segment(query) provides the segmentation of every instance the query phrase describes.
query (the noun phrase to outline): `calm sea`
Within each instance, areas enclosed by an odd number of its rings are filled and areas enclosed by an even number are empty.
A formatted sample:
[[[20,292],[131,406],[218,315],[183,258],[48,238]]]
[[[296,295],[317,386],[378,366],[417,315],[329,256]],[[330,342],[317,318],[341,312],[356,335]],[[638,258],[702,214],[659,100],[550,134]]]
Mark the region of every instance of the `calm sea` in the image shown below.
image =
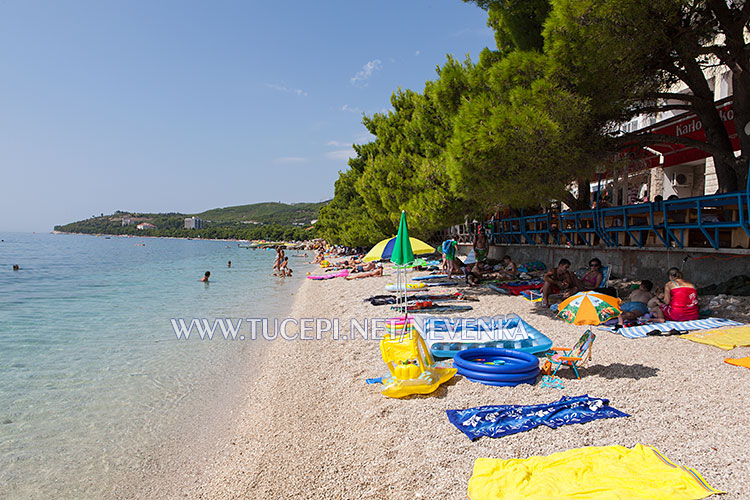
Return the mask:
[[[211,340],[177,340],[170,318],[220,318],[275,318],[286,314],[304,271],[291,278],[275,278],[270,271],[274,251],[241,249],[233,242],[15,233],[0,233],[0,310],[0,484],[2,498],[103,498],[119,475],[141,468],[148,459],[147,452],[184,420],[192,396],[204,390],[201,402],[210,404],[211,386],[236,374],[237,363],[246,363],[259,353],[260,343],[219,338]],[[300,267],[309,259],[290,258],[290,268]],[[206,270],[212,271],[210,285],[198,281]]]

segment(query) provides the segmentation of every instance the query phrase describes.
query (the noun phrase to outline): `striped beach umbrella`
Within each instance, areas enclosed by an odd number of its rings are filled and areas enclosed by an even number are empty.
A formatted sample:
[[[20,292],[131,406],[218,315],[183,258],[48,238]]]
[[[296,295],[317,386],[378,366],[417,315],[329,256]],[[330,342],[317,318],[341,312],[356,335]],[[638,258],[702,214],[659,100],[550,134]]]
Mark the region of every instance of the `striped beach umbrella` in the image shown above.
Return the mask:
[[[620,315],[620,299],[597,292],[591,291],[577,293],[560,303],[558,309],[558,317],[569,323],[580,325],[598,325]]]

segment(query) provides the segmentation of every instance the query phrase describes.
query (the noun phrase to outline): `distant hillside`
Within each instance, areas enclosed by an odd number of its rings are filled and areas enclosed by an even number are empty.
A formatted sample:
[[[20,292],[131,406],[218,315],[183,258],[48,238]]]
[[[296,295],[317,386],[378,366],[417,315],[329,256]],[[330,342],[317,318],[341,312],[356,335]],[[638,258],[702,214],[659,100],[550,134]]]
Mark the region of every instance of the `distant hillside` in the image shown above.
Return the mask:
[[[315,230],[309,228],[318,217],[319,208],[329,202],[288,204],[271,202],[213,209],[197,214],[167,213],[145,213],[118,211],[110,215],[105,215],[54,227],[56,231],[76,233],[99,234],[126,234],[152,236],[253,239],[296,240],[310,239],[315,236]],[[195,216],[204,221],[204,227],[200,229],[184,229],[184,218]],[[138,230],[137,225],[146,222],[157,227]],[[123,219],[131,224],[123,226]]]
[[[293,225],[291,224],[307,225],[313,220],[317,219],[320,207],[329,202],[287,204],[275,202],[266,202],[253,204],[213,209],[195,215],[201,219],[219,222],[254,222],[266,224]]]

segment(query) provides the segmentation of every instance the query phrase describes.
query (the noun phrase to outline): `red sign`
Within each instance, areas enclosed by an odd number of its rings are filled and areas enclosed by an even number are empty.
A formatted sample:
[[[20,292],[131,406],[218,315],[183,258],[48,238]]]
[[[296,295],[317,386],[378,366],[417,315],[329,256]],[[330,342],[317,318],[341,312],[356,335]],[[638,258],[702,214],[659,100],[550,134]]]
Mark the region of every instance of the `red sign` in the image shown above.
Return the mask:
[[[703,150],[679,144],[673,144],[666,141],[662,143],[650,144],[649,148],[660,152],[664,157],[661,166],[659,156],[642,148],[630,151],[637,154],[639,158],[637,170],[646,169],[659,166],[666,167],[682,164],[712,156]],[[701,121],[695,114],[682,114],[659,123],[643,130],[643,132],[680,137],[684,137],[705,142],[706,138]],[[734,119],[734,113],[731,100],[721,103],[717,108],[729,136],[734,150],[740,150],[738,135],[735,128]]]

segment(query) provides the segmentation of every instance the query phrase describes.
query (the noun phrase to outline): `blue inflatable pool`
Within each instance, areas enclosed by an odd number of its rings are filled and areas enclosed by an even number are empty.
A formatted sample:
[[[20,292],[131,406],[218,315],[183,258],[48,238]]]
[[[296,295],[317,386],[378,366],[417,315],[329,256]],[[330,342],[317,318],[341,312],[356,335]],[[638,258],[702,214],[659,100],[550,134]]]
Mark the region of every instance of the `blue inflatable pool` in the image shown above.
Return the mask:
[[[465,349],[454,356],[454,365],[457,369],[459,374],[472,381],[495,386],[514,386],[524,383],[533,385],[540,371],[538,358],[531,354],[516,350],[492,348]]]

